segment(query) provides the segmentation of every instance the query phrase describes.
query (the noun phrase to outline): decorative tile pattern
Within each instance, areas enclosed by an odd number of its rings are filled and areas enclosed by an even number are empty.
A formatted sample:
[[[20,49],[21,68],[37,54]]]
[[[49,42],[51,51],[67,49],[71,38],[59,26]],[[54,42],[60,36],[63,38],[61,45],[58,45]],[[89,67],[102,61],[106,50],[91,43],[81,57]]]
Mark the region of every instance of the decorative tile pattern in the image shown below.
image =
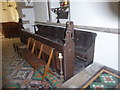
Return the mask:
[[[2,64],[3,65],[2,69],[3,67],[2,78],[3,80],[2,84],[3,88],[29,88],[33,89],[40,88],[55,88],[60,86],[59,84],[60,82],[58,76],[59,78],[59,75],[51,76],[49,73],[47,77],[46,77],[44,82],[41,82],[42,76],[44,72],[44,68],[40,68],[39,70],[34,71],[34,70],[30,64],[25,60],[24,60],[21,58],[20,57],[14,50],[12,44],[18,42],[18,40],[17,39],[13,39],[9,40],[10,39],[5,39],[5,41],[4,40],[3,41],[3,47],[4,49],[2,53],[3,53]],[[50,80],[49,78],[50,75]],[[5,44],[4,42],[6,42]],[[53,80],[55,81],[52,81]]]
[[[36,81],[42,80],[42,76],[37,70],[32,77],[32,80],[38,80]]]
[[[17,72],[14,76],[13,78],[16,79],[21,79],[19,80],[23,79],[22,80],[26,78],[27,78],[27,77],[31,71],[29,70],[20,69],[18,72],[17,70]]]
[[[32,67],[26,60],[25,63],[24,62],[23,67],[28,67],[32,68]]]
[[[118,82],[115,77],[109,74],[102,74],[101,73],[100,78],[103,83],[110,84],[114,84],[118,83]]]
[[[103,69],[97,73],[93,78],[90,79],[92,80],[87,81],[85,85],[84,84],[83,88],[90,89],[95,89],[93,90],[99,89],[103,90],[107,88],[113,88],[114,89],[119,87],[120,85],[119,86],[120,81],[119,83],[120,79],[120,76],[116,75],[118,74],[113,73],[110,71]]]
[[[51,87],[49,85],[39,84],[28,84],[30,85],[26,86],[26,88],[38,89],[39,88],[46,88],[46,89]]]
[[[12,61],[10,65],[12,66],[16,66],[20,64],[22,61],[23,60],[16,60]]]
[[[14,84],[10,83],[12,84],[7,84],[2,87],[5,88],[20,88],[20,84],[16,84],[18,83]]]
[[[90,88],[101,89],[106,88],[105,85],[104,85],[100,83],[92,83],[90,86]]]
[[[7,66],[9,67],[6,67],[7,71],[7,73],[5,73],[2,75],[7,74],[5,75],[11,79],[6,83],[3,83],[3,87],[8,87],[19,88],[17,87],[22,88],[34,88],[32,89],[39,88],[54,88],[59,87],[62,83],[60,79],[60,77],[56,72],[54,77],[53,75],[49,73],[48,72],[46,77],[44,81],[45,82],[41,82],[43,74],[44,74],[44,67],[41,68],[35,71],[34,71],[32,67],[29,63],[25,61],[21,62],[21,60],[19,63],[19,60],[15,60],[17,61],[14,61]],[[4,79],[7,77],[2,78]],[[8,68],[10,69],[7,69]]]
[[[58,87],[62,84],[62,81],[60,80],[60,76],[57,76],[59,75],[55,73],[54,77],[51,73],[47,73],[47,75],[45,79],[53,88]],[[39,69],[38,70],[38,71],[42,76],[44,72],[44,67],[43,67]],[[59,78],[58,79],[58,77],[59,77]]]

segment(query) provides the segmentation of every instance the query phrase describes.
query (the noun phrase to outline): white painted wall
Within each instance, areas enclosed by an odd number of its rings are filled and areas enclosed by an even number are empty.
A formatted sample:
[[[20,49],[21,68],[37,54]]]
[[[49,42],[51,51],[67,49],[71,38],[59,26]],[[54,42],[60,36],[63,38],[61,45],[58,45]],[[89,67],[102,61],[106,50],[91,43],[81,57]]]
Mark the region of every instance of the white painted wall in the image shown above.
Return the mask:
[[[34,7],[35,17],[35,21],[41,22],[45,22],[49,21],[48,10],[47,0],[43,1],[45,2],[34,2]],[[55,0],[57,1],[52,0],[48,0],[50,3],[50,8],[56,8],[60,7],[59,1],[61,0]],[[50,10],[51,21],[49,22],[55,22],[56,24],[57,20],[56,17],[58,16],[53,12]],[[70,19],[60,19],[60,22],[63,23],[64,23]]]
[[[34,33],[34,27],[33,27],[35,20],[34,13],[34,9],[32,8],[22,8],[22,14],[26,16],[21,19],[24,21],[29,20],[29,23],[23,24],[23,26],[26,30],[29,29],[27,30]]]
[[[74,21],[75,24],[78,25],[92,26],[99,27],[114,28],[118,28],[118,16],[115,12],[117,11],[117,4],[116,3],[102,2],[89,2],[91,3],[85,2],[74,2],[70,3],[71,16],[71,20]],[[118,70],[118,35],[116,34],[106,33],[100,32],[96,32],[97,34],[96,40],[94,61],[108,66],[117,70]],[[115,8],[116,10],[114,10]]]
[[[107,2],[71,2],[70,4],[71,16],[71,20],[73,20],[76,25],[94,26],[101,27],[114,28],[118,28],[118,7],[117,3],[113,2],[115,3]],[[74,0],[70,0],[72,1]]]
[[[102,63],[100,64],[106,65],[117,70],[118,70],[118,34],[105,33],[101,32],[96,32],[97,34],[96,42],[95,45],[96,43],[95,48],[95,52],[94,61],[97,62]]]
[[[48,11],[47,0],[43,1],[45,2],[34,2],[34,9],[35,17],[35,21],[43,22],[47,22],[49,20],[48,15]]]

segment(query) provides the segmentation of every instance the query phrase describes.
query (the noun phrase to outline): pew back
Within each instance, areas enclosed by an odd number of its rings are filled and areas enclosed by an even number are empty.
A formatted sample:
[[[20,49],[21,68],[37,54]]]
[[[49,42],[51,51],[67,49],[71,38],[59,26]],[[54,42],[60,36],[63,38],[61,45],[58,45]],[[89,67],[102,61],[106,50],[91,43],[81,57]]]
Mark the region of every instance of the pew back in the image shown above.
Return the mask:
[[[92,63],[93,63],[94,55],[94,51],[95,41],[96,35],[97,37],[96,33],[91,32],[83,31],[76,29],[72,30],[71,33],[73,30],[73,38],[75,46],[75,57],[79,58],[80,60],[84,60],[86,62],[86,66],[87,66]],[[38,28],[38,31],[34,32],[37,34],[44,37],[56,42],[61,44],[64,45],[65,35],[67,28],[61,27],[62,26],[57,26],[42,24],[36,24],[38,25],[34,25]]]

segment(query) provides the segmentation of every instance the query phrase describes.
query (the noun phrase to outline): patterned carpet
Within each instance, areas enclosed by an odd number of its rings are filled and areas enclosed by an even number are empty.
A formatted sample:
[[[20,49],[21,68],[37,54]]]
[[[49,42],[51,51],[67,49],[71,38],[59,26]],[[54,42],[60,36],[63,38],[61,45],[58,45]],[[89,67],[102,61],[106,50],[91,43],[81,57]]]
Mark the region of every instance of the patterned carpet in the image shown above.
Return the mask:
[[[33,69],[30,64],[26,62],[27,61],[21,59],[17,59],[17,60],[10,62],[9,62],[5,65],[4,66],[8,69],[6,69],[4,73],[3,71],[3,88],[54,88],[59,87],[62,83],[62,81],[57,73],[55,73],[54,77],[52,74],[48,73],[46,79],[45,77],[45,81],[43,82],[41,82],[43,73],[44,73],[44,67],[41,68],[35,71]]]
[[[99,89],[97,90],[101,89],[99,90],[107,89],[111,89],[112,88],[113,89],[120,88],[120,72],[118,72],[112,69],[107,67],[103,67],[100,71],[89,80],[80,88],[86,88],[87,90],[94,89],[92,90],[96,90]]]

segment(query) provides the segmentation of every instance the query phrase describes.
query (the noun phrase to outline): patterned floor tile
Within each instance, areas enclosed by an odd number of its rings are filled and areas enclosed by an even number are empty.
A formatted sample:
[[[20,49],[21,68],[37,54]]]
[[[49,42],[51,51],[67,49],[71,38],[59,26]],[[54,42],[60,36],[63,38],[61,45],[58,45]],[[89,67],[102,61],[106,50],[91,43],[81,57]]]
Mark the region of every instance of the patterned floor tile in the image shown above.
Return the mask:
[[[11,62],[10,66],[19,66],[17,65],[21,64],[22,60],[15,60]]]
[[[109,74],[102,74],[101,73],[100,78],[103,83],[107,83],[112,85],[118,83],[118,82],[115,77]]]
[[[47,86],[40,84],[42,85],[34,84],[29,84],[29,85],[25,87],[33,89],[44,88],[49,88],[51,87]]]
[[[38,80],[38,81],[42,80],[42,76],[37,70],[32,77],[32,80]]]
[[[16,84],[9,83],[11,84],[6,84],[6,85],[2,87],[4,88],[20,88],[20,84],[14,83]]]
[[[93,88],[98,89],[98,88],[102,90],[103,88],[107,88],[106,87],[104,84],[100,83],[92,83],[90,86],[90,88]]]
[[[32,69],[32,67],[26,60],[25,63],[24,62],[23,67],[31,67]]]
[[[30,83],[32,81],[30,79],[26,79],[22,81],[22,85],[26,85]]]
[[[94,90],[98,89],[105,90],[103,89],[107,90],[109,89],[116,90],[114,89],[120,86],[119,81],[120,83],[120,77],[118,73],[120,73],[115,70],[111,70],[113,69],[107,67],[103,67],[98,73],[95,73],[97,74],[92,77],[91,78],[90,80],[86,82],[86,83],[83,87],[83,88],[90,89],[94,89]]]
[[[17,72],[14,76],[13,78],[15,79],[19,79],[22,80],[28,77],[28,76],[31,71],[32,70],[27,70],[21,69],[18,71]]]
[[[53,88],[58,87],[62,84],[61,80],[57,78],[58,75],[55,74],[54,77],[52,74],[48,73],[47,74],[47,75],[45,79]],[[42,76],[44,72],[44,67],[40,68],[38,71]],[[60,77],[61,76],[59,76],[59,77]]]
[[[41,68],[35,71],[34,70],[32,66],[25,60],[20,57],[14,50],[12,45],[14,42],[15,41],[15,43],[19,41],[16,40],[10,39],[12,40],[5,39],[5,41],[3,42],[5,42],[3,46],[4,46],[5,50],[3,52],[3,61],[2,63],[3,67],[3,71],[6,71],[2,73],[3,77],[2,80],[3,78],[3,88],[30,88],[34,89],[39,88],[55,88],[60,85],[58,84],[60,83],[55,83],[57,82],[56,79],[53,78],[57,77],[55,78],[59,79],[59,75],[57,76],[56,74],[55,77],[51,76],[50,74],[47,74],[47,76],[44,81],[45,82],[41,82],[43,73],[44,73],[44,68]],[[54,84],[51,83],[53,82]]]
[[[23,80],[13,79],[11,79],[9,83],[16,83],[21,84]]]

